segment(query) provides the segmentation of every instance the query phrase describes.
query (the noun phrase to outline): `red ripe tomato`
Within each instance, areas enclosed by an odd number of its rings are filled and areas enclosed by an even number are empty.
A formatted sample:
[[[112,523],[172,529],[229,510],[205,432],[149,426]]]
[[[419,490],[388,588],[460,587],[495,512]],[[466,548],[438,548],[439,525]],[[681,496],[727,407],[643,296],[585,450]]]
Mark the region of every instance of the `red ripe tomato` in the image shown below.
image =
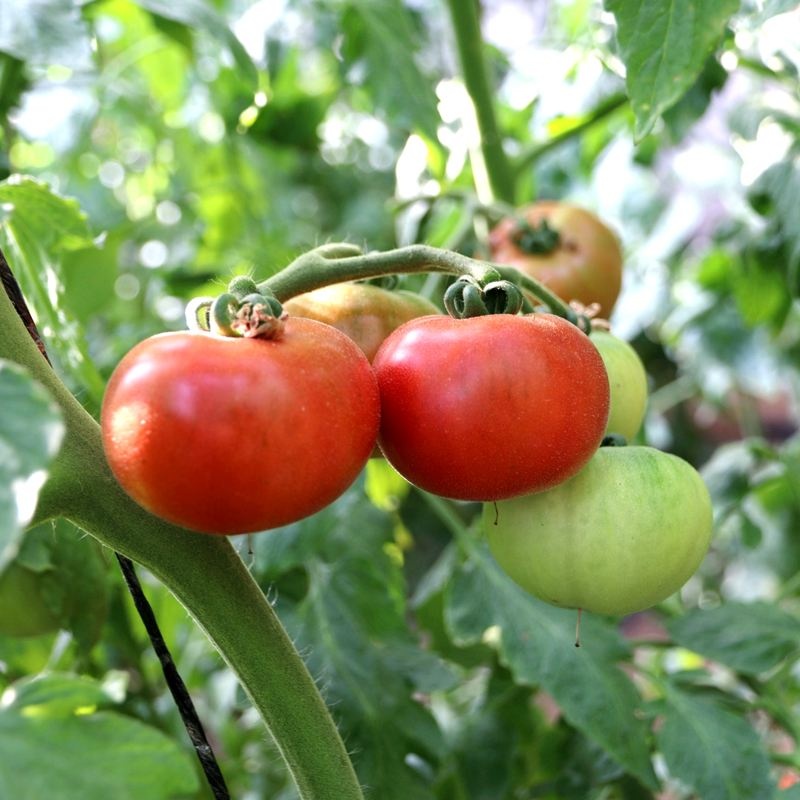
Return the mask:
[[[490,233],[491,259],[497,263],[513,266],[542,283],[565,301],[577,300],[586,305],[599,302],[602,316],[607,318],[611,313],[621,288],[623,257],[617,237],[596,215],[578,206],[558,201],[539,201],[522,210],[522,216],[533,229],[545,223],[558,234],[558,242],[551,251],[539,253],[526,252],[518,235],[518,220],[509,217],[501,221]]]
[[[500,314],[456,320],[449,317],[424,317],[404,324],[387,338],[373,361],[381,396],[381,427],[378,441],[387,460],[410,482],[435,494],[456,499],[490,501],[538,491],[552,486],[575,474],[595,452],[603,437],[609,409],[609,385],[602,359],[588,337],[569,322],[549,314],[522,316]]]
[[[104,447],[113,473],[132,498],[154,514],[192,530],[224,534],[258,531],[287,524],[312,514],[334,500],[351,484],[366,462],[375,444],[379,417],[378,390],[369,362],[351,339],[327,325],[308,319],[287,319],[283,334],[277,339],[238,339],[197,332],[167,333],[151,337],[133,348],[121,361],[111,378],[104,400],[101,418]]]

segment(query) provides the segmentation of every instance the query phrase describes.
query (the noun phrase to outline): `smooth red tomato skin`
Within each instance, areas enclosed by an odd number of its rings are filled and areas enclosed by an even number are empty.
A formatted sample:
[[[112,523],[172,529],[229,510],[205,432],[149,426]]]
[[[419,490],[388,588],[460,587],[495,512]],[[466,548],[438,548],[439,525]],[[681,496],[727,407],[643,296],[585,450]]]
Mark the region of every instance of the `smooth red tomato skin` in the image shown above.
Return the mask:
[[[560,234],[560,244],[550,253],[536,254],[526,252],[515,242],[516,220],[512,218],[503,219],[490,233],[491,258],[495,262],[512,266],[540,281],[567,302],[577,300],[586,305],[596,302],[601,305],[601,317],[609,317],[621,290],[623,263],[623,256],[616,234],[590,211],[566,202],[547,200],[534,203],[522,210],[522,216],[534,227],[546,222]]]
[[[314,513],[333,501],[352,483],[370,455],[376,439],[379,417],[377,384],[368,361],[353,342],[335,329],[313,320],[289,319],[279,340],[237,339],[196,332],[165,333],[149,338],[132,349],[120,362],[107,387],[101,418],[104,447],[111,468],[123,488],[145,508],[160,517],[198,532],[230,534],[263,530],[287,524]]]
[[[457,320],[442,316],[423,317],[404,324],[387,338],[373,361],[381,396],[380,448],[391,464],[410,482],[429,492],[454,499],[491,501],[538,491],[554,486],[577,472],[588,460],[602,441],[609,409],[609,384],[602,360],[587,336],[567,321],[547,313],[527,316],[493,315]]]

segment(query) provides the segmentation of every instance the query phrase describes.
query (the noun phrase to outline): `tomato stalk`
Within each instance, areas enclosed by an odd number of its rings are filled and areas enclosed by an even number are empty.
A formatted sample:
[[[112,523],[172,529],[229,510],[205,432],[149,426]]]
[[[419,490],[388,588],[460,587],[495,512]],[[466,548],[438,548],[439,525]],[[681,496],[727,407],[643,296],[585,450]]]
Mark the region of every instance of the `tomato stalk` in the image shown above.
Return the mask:
[[[362,253],[356,246],[343,243],[331,243],[304,253],[282,270],[259,284],[258,291],[271,291],[279,301],[331,284],[395,274],[441,273],[470,278],[483,287],[493,282],[505,280],[536,296],[553,313],[578,325],[579,316],[573,309],[539,282],[516,269],[470,258],[459,253],[419,244],[391,250]]]
[[[483,164],[476,163],[473,155],[473,171],[477,177],[485,171],[492,194],[499,199],[509,202],[514,202],[515,182],[510,162],[503,148],[502,136],[495,112],[493,94],[484,55],[484,43],[480,28],[480,5],[478,0],[448,0],[451,24],[455,37],[461,70],[465,86],[474,106],[477,125],[480,136],[480,153]]]
[[[42,356],[4,291],[0,291],[0,356],[20,365],[50,391],[61,409],[68,433],[40,496],[33,524],[55,517],[66,517],[105,545],[146,567],[177,597],[217,647],[260,712],[288,766],[303,800],[364,800],[360,786],[340,736],[312,678],[271,606],[228,539],[191,533],[148,514],[125,494],[110,472],[103,452],[99,426],[68,390]]]

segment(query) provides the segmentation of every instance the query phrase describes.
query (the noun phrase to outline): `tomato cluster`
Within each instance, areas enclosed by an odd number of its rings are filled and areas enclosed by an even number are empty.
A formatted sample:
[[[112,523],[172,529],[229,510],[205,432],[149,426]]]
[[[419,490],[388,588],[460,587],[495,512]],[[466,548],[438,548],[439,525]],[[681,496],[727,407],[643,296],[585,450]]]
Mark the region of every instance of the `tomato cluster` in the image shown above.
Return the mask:
[[[224,332],[240,328],[262,331],[242,337],[199,331],[162,334],[141,342],[123,359],[111,378],[102,411],[102,432],[109,465],[125,491],[152,513],[197,532],[228,534],[266,530],[302,519],[329,504],[352,483],[376,447],[395,469],[417,487],[448,499],[485,502],[484,525],[494,558],[522,588],[553,604],[621,615],[656,603],[678,589],[697,567],[708,546],[712,519],[708,494],[698,474],[682,460],[648,447],[600,447],[610,433],[632,440],[642,424],[647,400],[647,374],[633,348],[604,329],[588,335],[570,321],[550,313],[478,313],[458,319],[441,313],[423,299],[361,284],[341,284],[304,295],[286,304],[294,314],[253,320],[251,294],[234,299],[250,316],[219,327]],[[468,290],[485,291],[467,281]]]

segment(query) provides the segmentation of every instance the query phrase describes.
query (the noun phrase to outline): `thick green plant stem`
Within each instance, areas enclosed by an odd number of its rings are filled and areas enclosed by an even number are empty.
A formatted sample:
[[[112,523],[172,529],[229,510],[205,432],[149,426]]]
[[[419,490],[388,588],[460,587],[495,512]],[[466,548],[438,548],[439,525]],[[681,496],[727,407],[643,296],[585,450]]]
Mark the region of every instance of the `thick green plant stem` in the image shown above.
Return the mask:
[[[395,274],[407,274],[436,272],[458,276],[470,276],[482,285],[499,280],[508,280],[539,298],[552,313],[576,323],[576,314],[569,306],[540,283],[514,268],[476,260],[455,252],[424,245],[413,245],[388,251],[361,254],[356,246],[345,243],[331,243],[304,253],[282,270],[261,283],[258,288],[270,289],[281,302],[302,293],[331,284]]]
[[[35,522],[62,515],[71,520],[102,543],[146,567],[171,590],[213,642],[238,677],[263,718],[287,764],[303,800],[363,800],[363,795],[341,738],[313,680],[276,615],[227,538],[192,533],[158,519],[144,511],[123,492],[109,470],[102,448],[99,426],[70,393],[43,358],[4,291],[0,290],[0,356],[23,366],[50,391],[62,411],[67,429],[65,440],[40,497]]]
[[[464,83],[474,106],[481,142],[481,149],[489,182],[495,198],[513,204],[515,197],[515,181],[510,162],[503,148],[502,137],[497,120],[494,105],[494,96],[485,62],[479,15],[479,0],[448,0],[451,22],[455,36]]]

